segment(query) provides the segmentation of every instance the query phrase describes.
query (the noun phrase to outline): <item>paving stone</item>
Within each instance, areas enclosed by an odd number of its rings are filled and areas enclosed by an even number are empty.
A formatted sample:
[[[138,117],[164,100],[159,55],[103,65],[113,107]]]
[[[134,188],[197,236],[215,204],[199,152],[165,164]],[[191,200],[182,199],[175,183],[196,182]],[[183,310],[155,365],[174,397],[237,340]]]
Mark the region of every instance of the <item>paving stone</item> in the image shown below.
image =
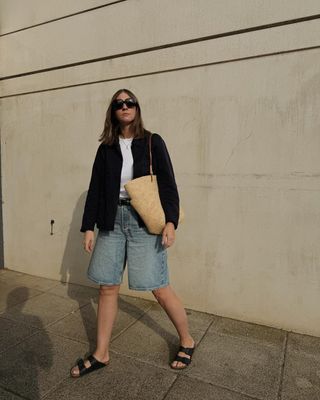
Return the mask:
[[[78,302],[80,306],[88,303],[92,301],[97,302],[99,294],[99,289],[75,284],[70,284],[60,282],[52,288],[48,290],[48,293],[54,294],[61,297],[68,299],[72,299]]]
[[[21,397],[7,391],[4,391],[6,390],[0,388],[0,399],[3,400],[19,400],[23,399]]]
[[[96,334],[97,312],[98,305],[93,302],[68,315],[63,319],[47,328],[49,331],[57,333],[70,338],[84,342],[89,342],[91,345],[91,350],[94,350],[94,346],[96,341]],[[113,328],[111,341],[115,337],[122,331],[132,324],[138,318],[153,304],[149,301],[128,296],[121,295],[119,298],[119,308],[116,320]]]
[[[289,332],[288,337],[287,350],[289,351],[300,352],[306,355],[314,355],[315,357],[320,359],[320,337],[316,337],[312,336],[293,333]]]
[[[25,338],[29,336],[38,331],[38,329],[32,326],[27,325],[23,324],[10,320],[4,318],[5,314],[0,317],[0,353],[4,352],[9,348],[18,343]]]
[[[79,305],[76,301],[64,298],[48,293],[43,293],[40,295],[32,298],[23,303],[23,306],[19,305],[13,307],[6,311],[6,318],[18,321],[40,328],[42,328],[49,324],[54,322],[71,312],[77,309]]]
[[[18,345],[5,352],[0,355],[0,387],[16,393],[31,400],[39,399],[51,390],[56,387],[59,382],[65,379],[69,376],[69,370],[79,356],[81,356],[86,350],[86,346],[82,344],[48,333],[44,331],[40,332],[28,338]]]
[[[35,289],[24,287],[26,286],[18,286],[12,283],[0,281],[0,312],[8,309],[18,304],[22,303],[35,296],[41,295],[43,292]]]
[[[165,399],[168,400],[193,400],[197,399],[206,400],[252,400],[252,398],[223,388],[218,387],[208,383],[203,382],[199,380],[191,378],[187,378],[181,375],[180,375],[174,383]]]
[[[305,335],[300,335],[292,333],[289,333],[288,338],[288,342],[284,370],[282,389],[282,400],[320,400],[320,338],[313,337]]]
[[[48,395],[44,400],[59,400],[63,398],[70,400],[84,400],[82,399],[109,400],[162,400],[170,387],[176,378],[176,375],[163,370],[127,357],[115,354],[111,354],[111,360],[108,366],[85,376],[80,379],[71,378],[62,383],[58,389]]]
[[[111,349],[123,354],[127,354],[137,358],[171,370],[169,364],[174,357],[178,349],[179,342],[177,333],[172,323],[169,319],[167,315],[158,304],[154,304],[150,310],[146,314],[111,343]],[[188,318],[190,331],[196,342],[199,341],[214,318],[214,316],[199,312],[188,310]]]
[[[8,270],[6,272],[0,275],[0,282],[9,283],[16,286],[24,286],[29,288],[36,289],[42,291],[46,291],[51,288],[55,286],[60,283],[58,281],[26,274],[19,272]]]
[[[215,332],[221,334],[226,334],[237,338],[254,342],[259,343],[263,343],[267,345],[274,345],[278,347],[283,345],[286,335],[286,331],[270,327],[265,326],[222,317],[217,317],[214,323],[210,329],[211,332]]]
[[[239,339],[230,335],[222,335],[214,332],[214,325],[208,331],[194,353],[192,364],[186,370],[182,372],[189,376],[220,386],[227,388],[246,395],[255,397],[264,400],[276,400],[280,381],[280,376],[282,357],[282,346],[272,346],[248,340]]]

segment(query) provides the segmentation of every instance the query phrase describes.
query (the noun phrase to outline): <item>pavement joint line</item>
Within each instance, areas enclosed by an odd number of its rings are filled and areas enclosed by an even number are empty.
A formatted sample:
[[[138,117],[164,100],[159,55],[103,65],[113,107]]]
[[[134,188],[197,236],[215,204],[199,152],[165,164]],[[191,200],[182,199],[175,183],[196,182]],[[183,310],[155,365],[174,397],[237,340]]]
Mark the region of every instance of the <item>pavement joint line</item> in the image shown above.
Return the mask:
[[[65,316],[47,325],[42,328],[37,328],[40,330],[38,331],[44,330],[51,334],[55,336],[64,338],[81,344],[90,345],[90,341],[83,341],[79,339],[58,333],[50,330],[49,328],[56,323],[62,320],[71,314],[75,313],[73,311]],[[117,338],[124,332],[136,323],[137,319],[136,319],[125,328],[118,333],[118,334],[111,338],[110,343]],[[152,306],[150,306],[147,310],[143,312],[143,313],[139,318],[139,319],[145,314],[149,311]],[[121,354],[123,353],[118,353]]]
[[[80,310],[82,308],[83,308],[89,304],[91,304],[91,298],[90,301],[80,306],[74,310],[68,313],[62,317],[44,326],[45,329],[48,328],[66,318],[72,314],[74,314]],[[150,306],[147,310],[143,312],[141,316],[137,319],[134,320],[129,326],[125,328],[118,334],[115,336],[117,337],[130,327],[148,311],[153,306]],[[114,340],[114,339],[115,338],[111,339]],[[58,297],[60,297],[59,295]]]
[[[55,332],[48,330],[45,328],[44,328],[40,330],[42,330],[47,331],[45,332],[50,334],[50,335],[66,339],[72,341],[76,343],[87,345],[90,345],[90,342],[88,341],[83,341],[79,339],[75,339],[77,338],[67,336],[60,333]]]
[[[61,285],[66,287],[70,285],[72,287],[79,287],[84,288],[84,290],[88,289],[92,289],[98,292],[99,290],[100,289],[91,286],[87,286],[75,283],[68,282],[62,281],[57,281],[57,284],[53,286],[46,290],[49,292],[57,287]],[[66,296],[62,296],[58,294],[55,295],[66,298],[64,297]],[[70,298],[69,295],[68,298]],[[97,295],[98,297],[98,294]]]
[[[211,322],[210,322],[208,326],[205,330],[203,334],[200,339],[199,339],[197,343],[195,343],[198,348],[199,345],[202,341],[205,336],[210,328],[214,323],[214,322],[218,320],[213,316],[213,318]]]
[[[278,345],[266,342],[261,339],[261,340],[255,339],[257,340],[251,339],[250,341],[250,337],[246,338],[247,337],[242,337],[236,336],[231,333],[213,332],[211,333],[213,334],[222,337],[230,337],[246,343],[250,343],[263,346],[269,348],[276,348],[280,346]],[[281,343],[281,348],[283,345],[283,343]]]
[[[44,328],[48,328],[64,319],[72,314],[73,314],[82,308],[83,306],[80,307],[75,309],[61,317],[54,321],[49,323],[48,324],[44,326]]]
[[[58,322],[59,322],[65,318],[66,318],[72,314],[74,314],[77,312],[82,308],[83,308],[89,304],[91,304],[92,297],[87,303],[83,304],[66,314],[62,317],[44,326],[44,328],[47,328]],[[55,296],[60,298],[64,298],[67,301],[71,299],[69,297],[67,298],[62,296],[56,295],[58,294],[52,294]]]
[[[61,317],[56,320],[45,325],[41,328],[38,328],[37,326],[26,323],[22,321],[7,317],[3,317],[1,313],[0,314],[0,318],[8,319],[8,320],[20,323],[26,326],[36,328],[40,330],[44,330],[49,327],[50,327],[54,324],[62,320],[72,314],[73,314],[89,303],[87,303],[75,309]],[[60,297],[56,295],[54,295],[57,297]],[[11,307],[10,308],[11,310]]]
[[[73,378],[69,376],[71,375],[68,375],[64,378],[63,378],[50,389],[49,389],[47,393],[45,393],[42,397],[41,395],[41,400],[43,400],[56,391],[59,387],[61,385],[68,381],[70,379],[72,379]],[[74,381],[76,380],[75,378]]]
[[[49,289],[44,289],[20,283],[10,283],[11,286],[12,284],[12,289],[21,288],[26,288],[28,289],[40,291],[41,293],[30,296],[30,298],[47,292],[47,291],[52,289],[53,288],[57,286],[57,285],[54,286]],[[0,277],[0,283],[8,284],[8,282],[2,281]]]
[[[31,325],[21,321],[12,319],[7,317],[3,317],[0,313],[0,318],[6,319],[12,322],[16,322],[23,325],[37,329],[37,331],[27,336],[17,343],[8,348],[12,348],[21,343],[25,340],[38,333],[42,331],[46,331],[51,334],[55,336],[64,338],[81,344],[90,345],[90,341],[84,341],[71,337],[54,332],[48,329],[53,325],[69,316],[69,315],[73,314],[85,306],[90,303],[86,303],[77,309],[72,311],[60,318],[46,325],[41,328]],[[152,308],[151,304],[148,309],[146,309],[138,319],[136,319],[130,324],[111,339],[110,343],[124,332],[133,325],[145,314]],[[7,349],[0,353],[1,354],[7,350]]]
[[[111,343],[126,331],[140,320],[144,315],[148,313],[148,312],[152,307],[152,305],[151,305],[137,318],[135,318],[133,322],[128,325],[128,326],[121,330],[118,334],[111,338],[110,343]]]
[[[15,347],[19,345],[28,339],[40,333],[41,331],[41,329],[37,328],[38,330],[29,335],[26,336],[18,342],[6,348],[5,350],[1,351],[0,352],[0,359],[2,355],[8,351],[6,350],[11,350]]]
[[[266,400],[261,398],[260,398],[244,393],[240,391],[235,390],[225,386],[217,384],[207,381],[202,380],[196,377],[191,376],[187,376],[187,377],[200,382],[203,383],[209,384],[209,385],[232,393],[239,394],[253,400]],[[179,379],[184,376],[184,374],[180,374],[182,375],[179,375],[172,385],[170,385],[173,386],[175,382]],[[164,400],[165,400],[165,398],[161,399]],[[171,390],[171,386],[169,392]]]
[[[164,400],[165,400],[172,389],[175,383],[179,378],[179,375],[177,374],[174,380],[170,386],[169,387],[166,393],[165,393],[163,398],[161,399]]]
[[[177,374],[181,373],[181,371],[177,372],[176,370],[169,368],[169,364],[168,362],[168,367],[163,366],[140,358],[136,356],[133,356],[129,354],[120,352],[110,348],[110,352],[120,356],[122,356],[129,359],[132,359],[152,367],[160,369],[177,375]]]
[[[248,338],[244,337],[241,337],[237,336],[232,333],[226,333],[215,331],[212,332],[212,333],[219,336],[226,336],[241,340],[245,342],[246,342],[265,345],[267,347],[277,347],[278,345],[266,342],[263,340],[256,339],[250,340],[251,336],[248,336]],[[208,314],[213,316],[214,318],[213,320],[208,327],[200,340],[199,340],[198,344],[202,341],[204,337],[207,333],[211,326],[214,325],[214,322],[218,323],[218,318],[215,317],[218,317],[214,314]],[[284,332],[286,338],[288,331],[282,329],[276,328],[271,328],[273,329]],[[267,326],[257,324],[253,324],[251,325],[261,326],[266,328],[270,328]],[[238,322],[242,322],[244,321],[232,319],[234,320],[232,321]],[[226,318],[224,317],[220,317],[219,315],[219,318]]]
[[[66,296],[56,293],[50,292],[52,291],[48,291],[44,293],[46,293],[57,297],[62,298],[66,300],[75,300],[73,301],[79,302],[76,297],[72,297],[68,295]],[[92,299],[97,298],[98,298],[98,295],[94,296],[91,296],[89,300],[84,304],[82,304],[78,307],[80,308],[90,303]],[[81,297],[80,295],[79,298]]]
[[[256,397],[249,394],[245,393],[241,391],[238,391],[227,386],[222,385],[215,383],[213,383],[207,380],[192,376],[188,375],[187,376],[187,377],[198,381],[202,383],[205,383],[218,388],[221,389],[234,393],[239,394],[253,400],[267,400],[264,398]],[[180,374],[183,376],[186,374]]]
[[[284,370],[286,359],[288,343],[288,340],[289,332],[287,332],[284,340],[283,347],[283,355],[282,362],[280,368],[280,372],[279,376],[280,380],[279,385],[277,397],[278,400],[281,400],[282,394],[283,382]]]
[[[8,310],[10,310],[15,307],[24,303],[25,303],[30,300],[36,297],[44,295],[47,292],[43,292],[39,291],[42,293],[39,293],[32,295],[25,300],[17,303],[11,306],[7,307],[6,307],[0,311],[0,317],[2,313]],[[22,286],[18,286],[14,288],[12,289],[15,289],[20,287]],[[30,288],[33,289],[35,288]],[[39,289],[34,289],[37,290]],[[23,287],[25,287],[24,285]]]
[[[12,321],[17,322],[29,327],[36,328],[40,330],[44,330],[49,327],[58,322],[62,320],[71,314],[73,314],[89,303],[87,303],[75,309],[63,316],[54,321],[49,323],[41,328],[37,327],[37,326],[26,323],[22,321],[11,318],[8,316],[3,316],[2,313],[4,311],[1,311],[0,316],[0,318],[3,318]],[[8,310],[12,308],[11,306]],[[60,297],[58,296],[56,295],[56,297]],[[44,293],[40,294],[43,295]],[[17,303],[15,306],[18,305]]]
[[[70,297],[67,297],[59,295],[55,293],[48,292],[44,292],[44,294],[48,294],[56,297],[64,299],[68,301],[74,301],[78,302],[77,300]],[[90,301],[89,302],[83,305],[82,303],[79,307],[79,309],[83,307],[83,306],[88,304]]]
[[[17,392],[10,390],[12,389],[7,388],[4,386],[0,384],[0,388],[1,388],[7,392],[12,394],[22,399],[26,400],[30,400],[30,398],[22,396],[22,395],[17,393]]]
[[[13,268],[17,268],[17,270],[5,268],[4,269],[3,273],[5,274],[5,273],[9,274],[13,272],[14,273],[19,274],[18,277],[24,276],[28,276],[31,278],[41,279],[46,281],[61,282],[61,281],[54,279],[44,277],[40,276],[38,276],[26,273],[26,272],[19,271],[19,267],[17,266],[12,266],[14,265],[10,266]]]
[[[21,323],[27,326],[39,329],[39,330],[43,330],[60,321],[65,318],[71,314],[76,313],[74,312],[78,311],[78,308],[68,313],[62,317],[61,317],[56,320],[45,325],[41,328],[38,328],[38,327],[34,325],[28,324],[19,320],[7,318],[7,317],[5,318],[16,322],[17,322]],[[0,316],[1,317],[2,317],[1,313]]]

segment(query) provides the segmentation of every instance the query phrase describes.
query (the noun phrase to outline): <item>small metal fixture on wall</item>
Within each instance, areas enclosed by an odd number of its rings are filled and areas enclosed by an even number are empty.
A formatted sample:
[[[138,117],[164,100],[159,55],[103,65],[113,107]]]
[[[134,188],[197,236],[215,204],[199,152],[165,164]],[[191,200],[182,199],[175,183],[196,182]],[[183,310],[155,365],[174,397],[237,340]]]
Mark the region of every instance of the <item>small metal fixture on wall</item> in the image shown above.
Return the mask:
[[[50,232],[50,236],[51,235],[55,234],[53,232],[53,226],[55,222],[53,219],[50,221],[51,228]]]

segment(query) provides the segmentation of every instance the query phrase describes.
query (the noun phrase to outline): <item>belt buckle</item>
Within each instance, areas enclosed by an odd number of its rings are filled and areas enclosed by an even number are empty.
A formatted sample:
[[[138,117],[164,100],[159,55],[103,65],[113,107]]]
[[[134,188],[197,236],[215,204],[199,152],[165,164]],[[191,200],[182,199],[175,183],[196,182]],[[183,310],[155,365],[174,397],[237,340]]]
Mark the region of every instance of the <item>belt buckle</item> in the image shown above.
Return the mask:
[[[130,205],[130,199],[126,199],[122,198],[124,199],[119,199],[119,204],[122,205]]]

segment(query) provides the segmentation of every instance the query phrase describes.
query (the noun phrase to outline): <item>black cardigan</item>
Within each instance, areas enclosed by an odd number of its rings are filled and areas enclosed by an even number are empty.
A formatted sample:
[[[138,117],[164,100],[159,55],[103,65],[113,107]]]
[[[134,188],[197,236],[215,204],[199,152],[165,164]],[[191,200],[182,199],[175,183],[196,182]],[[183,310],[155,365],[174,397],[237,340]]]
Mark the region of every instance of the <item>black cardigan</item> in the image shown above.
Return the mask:
[[[105,230],[114,230],[114,225],[119,197],[122,164],[123,162],[119,141],[111,146],[103,143],[98,147],[92,170],[91,178],[85,204],[80,232],[84,232],[88,230],[93,231],[96,223],[98,229]],[[176,229],[178,225],[179,213],[179,198],[172,165],[164,140],[157,134],[152,134],[152,149],[153,171],[157,178],[160,199],[165,215],[166,222],[172,222]],[[145,130],[145,137],[140,139],[134,138],[131,146],[133,158],[133,178],[149,175],[149,152],[148,143],[150,132]],[[144,226],[143,221],[139,218],[139,225]]]

